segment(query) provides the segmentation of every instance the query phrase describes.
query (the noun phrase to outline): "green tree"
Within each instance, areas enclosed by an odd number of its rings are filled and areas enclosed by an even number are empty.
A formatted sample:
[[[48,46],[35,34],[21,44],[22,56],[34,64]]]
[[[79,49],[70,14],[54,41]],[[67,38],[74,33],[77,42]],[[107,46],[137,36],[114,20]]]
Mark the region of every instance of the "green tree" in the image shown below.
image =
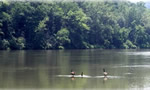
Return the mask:
[[[68,30],[65,28],[62,29],[57,32],[57,40],[59,44],[58,48],[62,49],[67,48],[70,43],[69,34],[69,30]]]

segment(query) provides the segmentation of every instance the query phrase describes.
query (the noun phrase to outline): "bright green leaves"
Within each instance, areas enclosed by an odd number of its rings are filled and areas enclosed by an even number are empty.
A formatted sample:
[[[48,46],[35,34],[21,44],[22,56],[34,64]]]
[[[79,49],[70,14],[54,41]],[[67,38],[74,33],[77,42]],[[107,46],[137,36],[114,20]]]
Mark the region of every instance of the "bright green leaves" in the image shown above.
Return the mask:
[[[49,17],[45,17],[42,21],[40,21],[38,26],[35,32],[37,32],[43,30],[47,30],[46,27],[46,22],[49,21]]]
[[[70,44],[69,33],[69,32],[66,28],[62,28],[64,29],[59,30],[56,35],[57,35],[57,40],[59,44],[58,48],[62,49],[66,46],[69,44]],[[66,47],[66,48],[67,48],[68,47]]]
[[[14,37],[9,40],[9,45],[10,49],[17,50],[15,49],[20,50],[25,48],[24,42],[25,44],[25,39],[22,37],[16,38]]]
[[[87,23],[88,19],[88,18],[84,12],[80,9],[79,10],[73,11],[70,10],[67,14],[67,16],[66,16],[68,20],[71,24],[69,25],[74,25],[76,27],[81,29],[82,31],[82,29],[87,30],[89,30],[90,29],[86,23]]]

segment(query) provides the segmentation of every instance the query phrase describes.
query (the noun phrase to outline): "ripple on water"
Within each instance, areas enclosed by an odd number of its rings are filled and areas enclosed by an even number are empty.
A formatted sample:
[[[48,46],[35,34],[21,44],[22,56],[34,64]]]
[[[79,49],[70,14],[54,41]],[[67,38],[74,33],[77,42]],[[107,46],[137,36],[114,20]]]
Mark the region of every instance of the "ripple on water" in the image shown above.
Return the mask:
[[[112,68],[120,68],[118,67],[127,68],[150,68],[150,65],[118,65],[120,66],[115,66]]]
[[[130,75],[134,73],[132,73],[123,73],[126,75]]]

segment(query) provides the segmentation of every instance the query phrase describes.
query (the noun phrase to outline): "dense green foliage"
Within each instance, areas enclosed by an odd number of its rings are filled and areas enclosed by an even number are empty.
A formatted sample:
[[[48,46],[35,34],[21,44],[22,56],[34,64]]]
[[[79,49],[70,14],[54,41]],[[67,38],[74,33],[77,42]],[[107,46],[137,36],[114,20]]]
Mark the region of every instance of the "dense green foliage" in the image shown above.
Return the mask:
[[[47,3],[43,2],[2,2],[1,0],[0,5],[0,49],[75,49],[98,48],[121,48],[125,49],[132,48],[150,48],[150,10],[145,7],[144,3],[140,2],[139,3],[121,2],[63,2],[51,2]]]

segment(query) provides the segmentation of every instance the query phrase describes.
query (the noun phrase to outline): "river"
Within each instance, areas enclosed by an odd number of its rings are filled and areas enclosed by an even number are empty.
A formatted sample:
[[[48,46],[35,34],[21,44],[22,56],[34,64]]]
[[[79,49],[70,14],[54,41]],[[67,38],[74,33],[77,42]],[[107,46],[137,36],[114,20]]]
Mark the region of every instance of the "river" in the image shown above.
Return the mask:
[[[90,49],[87,50],[31,50],[9,51],[0,51],[0,90],[7,89],[22,90],[20,89],[26,90],[30,89],[41,90],[78,90],[150,90],[150,49],[130,50],[124,50],[116,49],[110,50]],[[106,77],[103,76],[103,67],[109,75]],[[73,78],[70,74],[71,70],[75,71],[76,74]],[[81,72],[85,73],[82,78]]]

